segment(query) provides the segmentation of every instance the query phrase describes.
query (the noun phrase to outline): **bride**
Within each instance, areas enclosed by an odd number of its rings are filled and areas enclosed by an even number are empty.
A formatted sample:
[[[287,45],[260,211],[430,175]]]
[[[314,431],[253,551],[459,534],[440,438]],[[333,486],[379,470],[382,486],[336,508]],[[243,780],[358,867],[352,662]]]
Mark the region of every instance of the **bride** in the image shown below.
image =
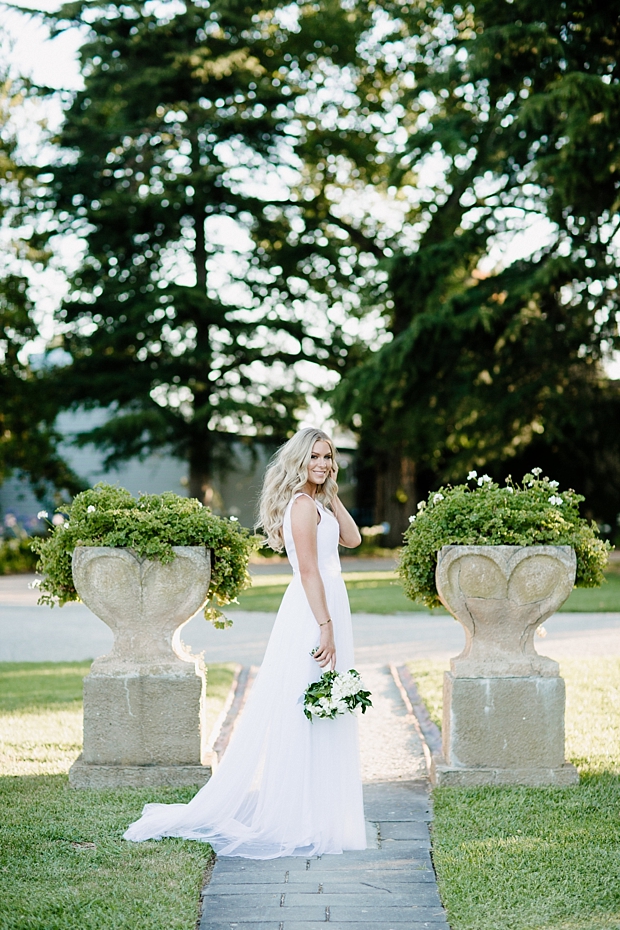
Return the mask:
[[[311,428],[300,431],[279,449],[266,474],[260,502],[260,521],[270,545],[280,552],[284,547],[295,574],[284,595],[259,673],[225,755],[210,780],[188,804],[146,804],[140,819],[131,825],[124,836],[133,842],[172,836],[209,842],[218,855],[265,859],[287,856],[312,856],[366,848],[356,717],[351,714],[309,722],[303,714],[303,696],[308,683],[319,679],[322,669],[349,670],[354,664],[351,615],[345,586],[340,571],[338,544],[351,548],[360,544],[359,529],[337,496],[337,468],[333,443],[324,432]]]

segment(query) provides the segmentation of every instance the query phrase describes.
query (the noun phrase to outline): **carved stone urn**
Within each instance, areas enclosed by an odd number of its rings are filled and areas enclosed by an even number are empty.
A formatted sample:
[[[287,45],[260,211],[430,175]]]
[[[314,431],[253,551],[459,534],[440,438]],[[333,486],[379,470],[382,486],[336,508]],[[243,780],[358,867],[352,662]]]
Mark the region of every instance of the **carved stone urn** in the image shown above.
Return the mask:
[[[182,627],[205,605],[210,582],[210,553],[203,547],[174,547],[175,559],[168,563],[138,558],[131,550],[106,547],[77,547],[73,554],[72,568],[75,587],[80,599],[114,631],[114,644],[109,654],[95,660],[84,682],[84,734],[83,753],[70,769],[70,784],[75,787],[97,787],[205,784],[211,770],[201,764],[207,745],[204,725],[206,680],[203,660],[186,653],[180,638]]]
[[[443,756],[433,758],[431,778],[436,785],[518,784],[529,785],[564,785],[578,782],[578,771],[564,760],[565,687],[556,661],[537,654],[533,638],[537,627],[555,612],[569,596],[574,584],[577,557],[569,546],[468,546],[450,545],[439,551],[436,573],[437,592],[443,604],[465,629],[466,643],[463,652],[451,661],[451,670],[444,675],[443,720]]]

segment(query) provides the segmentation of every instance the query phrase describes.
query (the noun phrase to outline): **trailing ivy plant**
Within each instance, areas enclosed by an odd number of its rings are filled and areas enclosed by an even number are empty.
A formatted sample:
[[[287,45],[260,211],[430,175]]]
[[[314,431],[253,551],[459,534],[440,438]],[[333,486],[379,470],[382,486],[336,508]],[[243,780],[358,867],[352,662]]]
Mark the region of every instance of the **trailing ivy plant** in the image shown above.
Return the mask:
[[[218,628],[231,625],[218,608],[234,601],[239,593],[250,585],[248,566],[249,557],[257,545],[257,539],[233,517],[227,519],[216,516],[196,499],[182,497],[171,492],[160,494],[142,494],[136,500],[128,490],[100,482],[95,487],[77,495],[62,519],[57,515],[50,524],[50,536],[32,541],[32,548],[39,556],[37,570],[44,576],[39,584],[41,594],[38,603],[53,606],[79,600],[72,577],[72,553],[77,546],[105,546],[132,549],[140,558],[157,559],[166,564],[175,558],[172,546],[203,546],[211,551],[211,576],[208,602],[203,614]]]
[[[435,580],[438,550],[447,545],[568,545],[575,550],[577,561],[575,587],[596,587],[602,583],[611,544],[599,538],[597,524],[579,516],[579,505],[585,498],[571,490],[559,492],[557,482],[541,476],[541,469],[534,469],[525,475],[521,486],[508,479],[505,487],[498,486],[487,474],[479,477],[474,470],[468,474],[468,483],[440,488],[418,504],[418,513],[410,517],[398,568],[407,596],[432,608],[440,606]]]

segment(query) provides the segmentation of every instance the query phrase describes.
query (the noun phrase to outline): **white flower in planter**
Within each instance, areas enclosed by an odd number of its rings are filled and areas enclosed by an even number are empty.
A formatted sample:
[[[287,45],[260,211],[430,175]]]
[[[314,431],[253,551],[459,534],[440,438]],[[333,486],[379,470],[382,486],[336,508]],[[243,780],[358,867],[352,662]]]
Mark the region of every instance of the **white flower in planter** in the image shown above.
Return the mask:
[[[96,507],[93,505],[89,505],[87,509],[87,513],[92,513],[96,512]]]
[[[433,567],[439,550],[444,546],[480,545],[478,538],[485,537],[487,546],[557,546],[558,542],[574,549],[577,555],[577,586],[593,587],[603,582],[603,569],[607,562],[609,546],[578,512],[577,505],[583,498],[570,489],[559,493],[559,486],[548,479],[538,480],[529,472],[524,475],[522,484],[514,483],[511,476],[507,476],[505,486],[500,487],[487,475],[481,476],[473,483],[442,487],[443,500],[440,507],[436,504],[435,492],[430,492],[426,508],[419,507],[415,521],[411,520],[405,534],[405,546],[401,552],[398,571],[403,579],[406,595],[428,607],[437,607],[440,603]],[[556,507],[560,524],[544,522],[545,515],[552,515],[551,507]],[[492,532],[488,532],[490,514],[494,517]],[[524,506],[512,507],[514,501]]]
[[[444,499],[444,495],[438,492],[434,495],[433,499],[433,503],[437,503],[440,501]]]
[[[48,512],[44,510],[42,510],[37,513],[37,518],[40,519],[44,519],[48,518]]]
[[[477,472],[476,470],[472,470],[468,473],[467,480],[472,480],[477,478]]]

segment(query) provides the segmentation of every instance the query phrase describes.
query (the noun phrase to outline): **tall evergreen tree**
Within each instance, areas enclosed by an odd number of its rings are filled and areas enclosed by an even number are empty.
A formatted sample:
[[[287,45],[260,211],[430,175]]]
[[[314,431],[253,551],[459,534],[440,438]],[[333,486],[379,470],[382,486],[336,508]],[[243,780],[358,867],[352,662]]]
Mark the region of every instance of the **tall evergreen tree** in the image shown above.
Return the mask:
[[[215,458],[231,434],[285,436],[295,423],[295,410],[303,403],[298,362],[312,364],[304,377],[320,381],[344,369],[356,351],[338,316],[327,312],[329,295],[343,302],[358,261],[356,254],[342,255],[351,232],[325,208],[323,163],[351,145],[352,129],[335,132],[352,105],[336,76],[357,63],[359,38],[371,22],[367,4],[342,4],[333,0],[298,6],[276,0],[253,7],[243,0],[176,4],[156,6],[136,0],[123,4],[82,2],[65,5],[56,18],[58,29],[68,22],[89,26],[90,37],[80,51],[85,85],[70,105],[59,140],[66,156],[54,169],[60,229],[78,231],[87,243],[84,258],[59,317],[73,364],[58,373],[58,387],[67,405],[109,408],[113,415],[104,425],[80,437],[107,450],[109,464],[162,447],[189,461],[189,494],[208,501]],[[332,133],[317,122],[316,112],[330,109]],[[335,92],[321,100],[320,87],[330,80]],[[298,105],[313,90],[314,109]],[[364,145],[364,133],[356,132],[357,144]]]
[[[402,6],[400,24],[405,34],[418,33],[414,89],[402,100],[411,131],[394,171],[394,181],[406,187],[418,186],[414,245],[392,262],[390,283],[393,305],[389,321],[391,340],[364,364],[347,374],[335,397],[340,417],[358,425],[364,446],[373,450],[389,496],[393,526],[391,542],[397,544],[415,505],[415,475],[423,470],[438,480],[461,477],[467,468],[499,464],[517,456],[526,461],[528,447],[556,449],[556,467],[562,468],[562,450],[590,450],[591,472],[607,460],[607,481],[618,473],[617,450],[594,423],[593,412],[603,406],[616,431],[620,425],[620,394],[603,372],[602,361],[618,342],[617,251],[620,135],[619,2],[553,0],[543,5],[526,0],[479,0],[466,8],[456,3]],[[547,220],[547,237],[536,250],[513,262],[502,257],[506,241],[518,231],[531,229],[532,219]],[[419,180],[434,166],[437,181],[421,189]],[[617,496],[604,506],[620,506]]]

